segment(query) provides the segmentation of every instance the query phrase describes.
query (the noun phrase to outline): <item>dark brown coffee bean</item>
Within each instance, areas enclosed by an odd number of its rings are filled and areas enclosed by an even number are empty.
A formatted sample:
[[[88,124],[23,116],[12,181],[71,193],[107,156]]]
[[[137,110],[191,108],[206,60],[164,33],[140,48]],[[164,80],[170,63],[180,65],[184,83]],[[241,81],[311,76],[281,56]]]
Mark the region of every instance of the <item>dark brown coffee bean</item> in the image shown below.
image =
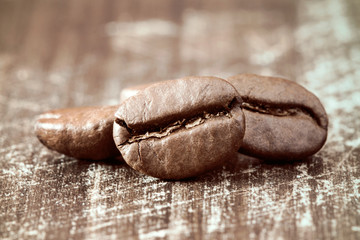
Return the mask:
[[[222,164],[236,153],[240,146],[244,131],[244,117],[240,107],[241,101],[237,92],[232,85],[224,80],[213,77],[190,77],[181,79],[162,82],[152,85],[122,103],[116,113],[116,119],[114,123],[114,139],[125,161],[133,168],[143,173],[156,177],[166,179],[180,179],[198,175]]]
[[[325,110],[317,97],[295,82],[280,78],[259,76],[254,74],[241,74],[229,78],[228,81],[235,86],[243,100],[242,105],[246,121],[246,128],[243,144],[240,149],[241,153],[266,159],[286,160],[299,159],[309,156],[315,153],[322,147],[326,140],[327,134],[328,119]]]
[[[113,122],[115,118],[114,114],[119,106],[108,106],[106,107],[83,107],[53,110],[40,115],[37,120],[35,127],[36,134],[39,140],[46,146],[51,149],[72,157],[80,159],[99,160],[116,156],[120,154],[113,141],[112,132]]]

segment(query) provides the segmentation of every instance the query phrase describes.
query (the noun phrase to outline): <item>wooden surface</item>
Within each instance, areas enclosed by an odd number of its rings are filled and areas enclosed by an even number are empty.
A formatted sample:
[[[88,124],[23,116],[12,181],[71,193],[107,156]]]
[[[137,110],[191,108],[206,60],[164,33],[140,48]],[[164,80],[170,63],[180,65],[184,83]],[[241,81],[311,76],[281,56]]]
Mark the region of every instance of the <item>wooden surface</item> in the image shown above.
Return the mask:
[[[0,239],[333,239],[360,239],[360,2],[356,0],[252,0],[201,0],[108,1],[84,0],[69,1],[0,0]],[[139,174],[120,161],[89,162],[76,160],[48,150],[38,142],[32,131],[35,115],[50,109],[75,106],[113,104],[118,103],[121,89],[128,86],[190,75],[210,75],[226,77],[243,72],[280,76],[294,80],[311,90],[321,99],[328,113],[330,121],[328,140],[323,149],[313,157],[293,164],[275,165],[242,156],[220,169],[188,181],[163,181]]]

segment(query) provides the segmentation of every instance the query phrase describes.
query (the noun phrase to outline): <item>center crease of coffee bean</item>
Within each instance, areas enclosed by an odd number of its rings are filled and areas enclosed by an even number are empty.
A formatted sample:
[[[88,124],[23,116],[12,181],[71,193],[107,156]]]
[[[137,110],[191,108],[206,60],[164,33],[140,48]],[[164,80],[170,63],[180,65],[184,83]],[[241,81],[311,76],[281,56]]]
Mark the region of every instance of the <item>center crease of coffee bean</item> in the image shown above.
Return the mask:
[[[302,114],[306,115],[313,119],[320,126],[321,126],[320,121],[310,110],[299,107],[293,106],[282,107],[276,106],[271,106],[266,104],[262,104],[255,102],[244,101],[241,106],[244,109],[254,112],[276,116],[282,117],[289,116],[293,116],[297,115]]]
[[[231,114],[228,110],[224,110],[216,113],[212,113],[204,112],[202,115],[193,117],[190,119],[185,119],[179,120],[164,127],[160,127],[141,133],[137,133],[126,124],[124,120],[116,119],[116,122],[120,125],[126,128],[132,136],[125,142],[119,145],[131,144],[132,143],[151,138],[162,138],[167,136],[174,132],[178,131],[182,129],[189,129],[200,125],[204,123],[209,119],[220,117],[226,117],[231,118]]]

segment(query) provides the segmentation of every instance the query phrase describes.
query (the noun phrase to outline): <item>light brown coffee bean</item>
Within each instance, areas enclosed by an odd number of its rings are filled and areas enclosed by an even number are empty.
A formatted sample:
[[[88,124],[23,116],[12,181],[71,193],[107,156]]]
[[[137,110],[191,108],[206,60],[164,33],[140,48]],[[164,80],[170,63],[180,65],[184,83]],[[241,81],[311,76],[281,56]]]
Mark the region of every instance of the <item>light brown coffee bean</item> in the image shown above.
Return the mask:
[[[328,119],[325,110],[318,98],[303,87],[296,83],[282,78],[268,77],[252,74],[240,74],[227,79],[236,88],[243,100],[242,105],[246,122],[246,129],[244,138],[244,142],[239,151],[245,154],[265,159],[288,161],[289,160],[305,158],[319,151],[326,141],[327,135]]]
[[[51,149],[72,157],[80,159],[99,160],[108,158],[120,155],[120,154],[114,143],[112,136],[113,121],[115,120],[114,114],[119,106],[107,106],[105,107],[84,107],[61,109],[51,111],[41,114],[36,121],[35,130],[38,139],[46,146]]]

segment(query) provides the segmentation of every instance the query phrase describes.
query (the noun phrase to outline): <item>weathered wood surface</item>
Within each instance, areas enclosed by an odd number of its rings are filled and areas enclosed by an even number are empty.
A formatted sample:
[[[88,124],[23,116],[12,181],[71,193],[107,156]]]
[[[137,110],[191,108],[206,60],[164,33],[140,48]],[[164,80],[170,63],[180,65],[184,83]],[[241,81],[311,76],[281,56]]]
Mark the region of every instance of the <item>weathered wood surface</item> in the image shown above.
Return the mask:
[[[360,7],[359,0],[312,0],[290,1],[286,0],[160,1],[92,1],[86,0],[68,1],[0,0],[0,238],[5,239],[354,239],[360,239]],[[34,118],[37,114],[50,109],[74,106],[112,104],[117,103],[121,89],[128,86],[190,75],[210,75],[226,77],[243,72],[284,76],[300,83],[315,93],[326,107],[330,120],[328,140],[323,149],[313,157],[293,164],[275,165],[239,156],[223,168],[188,181],[163,181],[141,175],[119,161],[89,162],[72,159],[48,150],[38,142],[33,133]]]

